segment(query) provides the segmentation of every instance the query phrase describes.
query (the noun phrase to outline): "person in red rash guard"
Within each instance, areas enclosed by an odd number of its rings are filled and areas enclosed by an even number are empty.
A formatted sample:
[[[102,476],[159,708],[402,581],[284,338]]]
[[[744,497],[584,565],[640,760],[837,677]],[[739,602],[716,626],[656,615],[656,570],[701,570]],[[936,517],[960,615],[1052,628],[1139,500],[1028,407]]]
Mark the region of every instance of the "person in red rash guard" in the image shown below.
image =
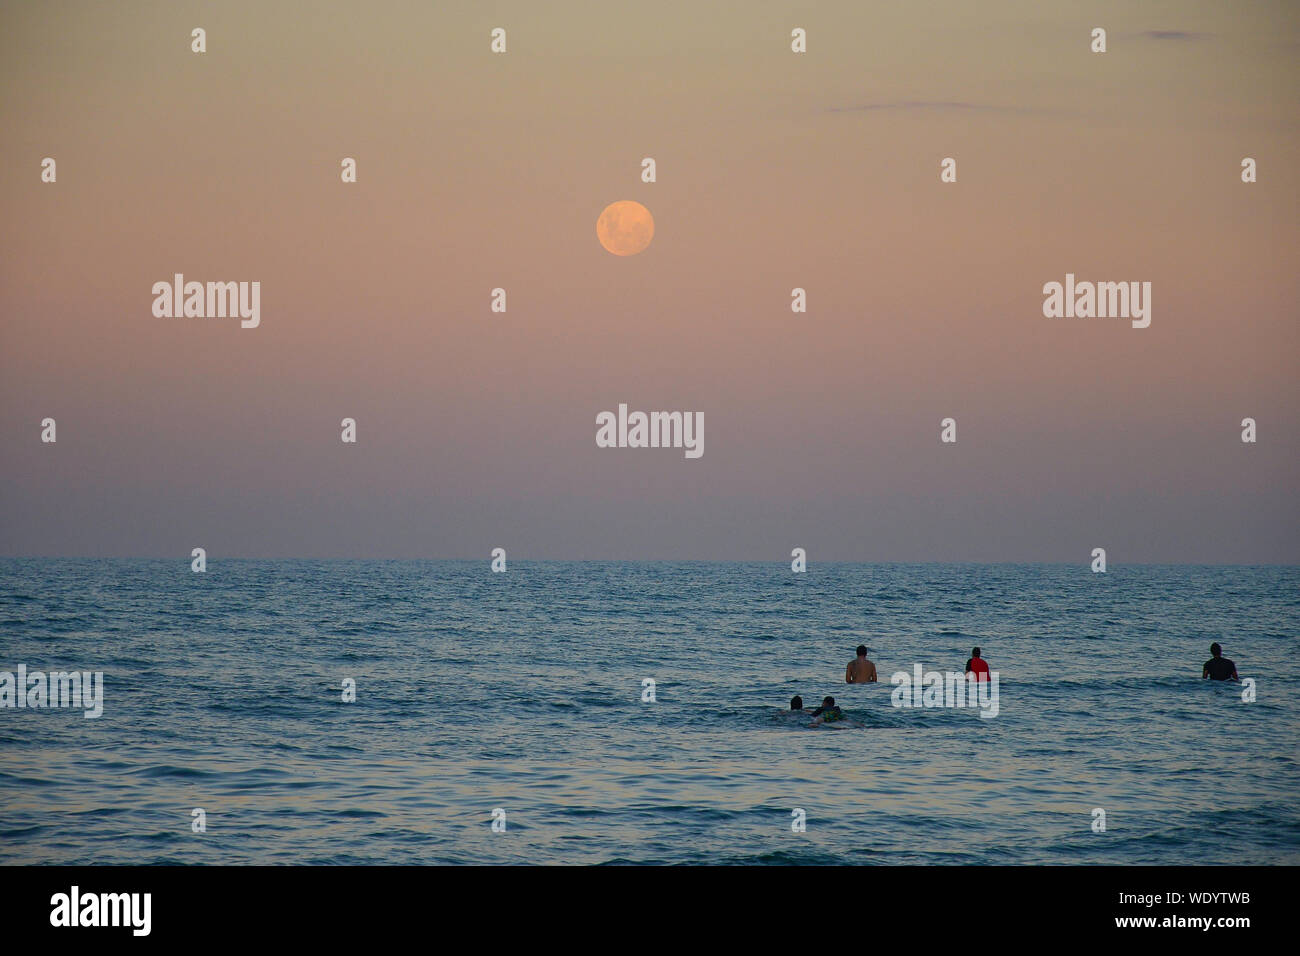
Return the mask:
[[[974,673],[976,682],[990,680],[988,663],[981,658],[981,649],[978,647],[974,647],[971,653],[972,655],[966,663],[965,671],[967,674]]]

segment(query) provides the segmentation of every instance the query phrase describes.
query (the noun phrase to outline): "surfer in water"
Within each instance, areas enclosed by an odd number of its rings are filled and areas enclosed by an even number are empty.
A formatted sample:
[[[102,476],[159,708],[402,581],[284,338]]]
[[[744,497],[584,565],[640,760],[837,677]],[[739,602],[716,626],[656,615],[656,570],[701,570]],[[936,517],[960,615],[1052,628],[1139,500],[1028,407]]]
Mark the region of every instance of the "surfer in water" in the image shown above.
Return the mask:
[[[843,711],[836,705],[833,696],[825,697],[821,706],[812,712],[813,718],[812,725],[841,721],[845,719]]]
[[[850,662],[846,667],[845,678],[847,684],[878,682],[875,664],[867,659],[867,649],[865,645],[859,645],[856,650],[856,659]]]
[[[974,680],[977,682],[990,680],[990,674],[989,667],[985,661],[981,658],[981,647],[972,647],[971,656],[966,663],[965,672],[967,674],[975,673]]]
[[[1231,659],[1222,657],[1222,650],[1219,643],[1213,642],[1210,648],[1212,656],[1203,666],[1203,679],[1211,679],[1221,681],[1230,680],[1240,682],[1234,663]]]

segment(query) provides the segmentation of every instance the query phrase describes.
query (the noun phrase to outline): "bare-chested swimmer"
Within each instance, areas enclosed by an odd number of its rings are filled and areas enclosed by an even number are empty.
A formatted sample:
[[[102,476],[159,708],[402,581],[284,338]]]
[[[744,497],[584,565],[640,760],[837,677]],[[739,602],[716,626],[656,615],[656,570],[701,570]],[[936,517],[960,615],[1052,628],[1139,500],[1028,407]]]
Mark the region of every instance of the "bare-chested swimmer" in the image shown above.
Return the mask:
[[[847,684],[878,682],[875,664],[867,659],[867,649],[865,645],[859,645],[856,651],[857,657],[847,665],[845,678]]]

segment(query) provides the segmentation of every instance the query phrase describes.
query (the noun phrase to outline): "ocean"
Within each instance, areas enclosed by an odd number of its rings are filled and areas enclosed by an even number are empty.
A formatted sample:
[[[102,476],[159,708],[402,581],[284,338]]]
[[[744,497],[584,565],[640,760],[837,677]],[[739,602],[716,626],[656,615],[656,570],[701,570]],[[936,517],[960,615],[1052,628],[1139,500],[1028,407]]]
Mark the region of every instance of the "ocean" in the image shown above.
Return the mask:
[[[787,563],[511,562],[506,573],[491,573],[488,561],[210,560],[203,574],[182,560],[0,559],[0,670],[103,672],[103,715],[88,720],[79,709],[0,708],[0,863],[20,864],[1300,864],[1297,757],[1300,734],[1300,569],[1293,567],[1110,566],[931,564],[816,564],[795,575]],[[978,707],[895,708],[890,676],[899,671],[960,671],[975,644],[999,677],[998,715],[983,718]],[[1255,700],[1243,701],[1243,686],[1199,679],[1212,640],[1254,681]],[[823,728],[781,712],[795,693],[811,705],[832,694],[851,719]],[[882,683],[846,686],[843,671],[858,644],[866,644]]]

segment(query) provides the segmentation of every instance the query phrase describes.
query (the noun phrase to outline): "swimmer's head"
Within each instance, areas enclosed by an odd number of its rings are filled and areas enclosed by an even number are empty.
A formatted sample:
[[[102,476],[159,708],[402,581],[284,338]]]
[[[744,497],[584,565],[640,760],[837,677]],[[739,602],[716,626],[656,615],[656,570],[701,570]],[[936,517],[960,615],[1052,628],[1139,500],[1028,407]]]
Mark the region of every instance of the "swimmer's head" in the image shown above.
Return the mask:
[[[865,657],[867,654],[867,649],[865,645],[859,645],[856,650],[857,657]]]
[[[972,649],[971,654],[973,658],[980,658],[981,654],[981,649],[977,646]]]
[[[1210,649],[1212,656],[1217,657],[1221,656],[1221,647],[1219,643],[1215,642],[1211,644]]]
[[[823,707],[831,707],[835,706],[835,699],[831,696],[826,696],[823,701]]]
[[[801,696],[797,695],[791,698],[790,707],[791,710],[799,710],[803,709],[803,702]]]

